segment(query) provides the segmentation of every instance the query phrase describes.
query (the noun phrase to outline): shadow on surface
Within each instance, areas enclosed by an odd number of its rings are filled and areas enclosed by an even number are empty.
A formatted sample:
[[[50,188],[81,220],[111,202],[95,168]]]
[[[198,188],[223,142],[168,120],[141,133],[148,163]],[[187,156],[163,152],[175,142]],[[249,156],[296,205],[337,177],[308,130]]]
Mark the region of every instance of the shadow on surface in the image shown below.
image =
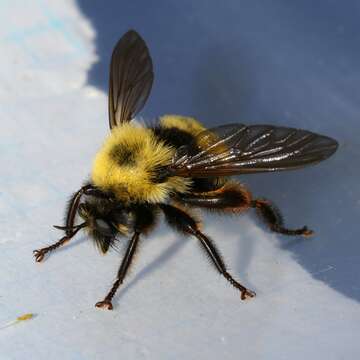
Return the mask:
[[[121,301],[122,297],[126,295],[127,291],[152,274],[155,270],[159,270],[164,265],[185,245],[184,239],[178,239],[175,243],[171,244],[168,248],[156,257],[151,263],[147,265],[135,275],[132,281],[131,281],[123,287],[115,299],[116,303],[118,303]]]
[[[281,237],[282,247],[295,255],[296,260],[316,278],[349,297],[360,300],[360,289],[357,279],[360,248],[357,224],[360,215],[359,168],[352,165],[360,163],[359,145],[360,75],[359,25],[355,1],[349,1],[345,9],[340,3],[321,1],[315,5],[310,0],[294,3],[282,1],[268,2],[230,1],[220,7],[214,2],[200,1],[196,2],[158,1],[155,6],[145,1],[119,2],[113,1],[105,6],[98,0],[90,2],[78,0],[79,7],[91,22],[97,33],[96,45],[99,62],[89,71],[88,82],[107,92],[108,65],[113,45],[126,30],[133,27],[146,38],[154,60],[155,80],[152,94],[142,114],[150,118],[166,113],[176,113],[194,115],[210,126],[227,122],[270,123],[304,128],[332,136],[340,142],[340,148],[335,157],[322,164],[296,172],[265,174],[244,177],[243,181],[251,188],[255,196],[263,196],[274,201],[282,211],[289,227],[307,225],[317,232],[312,241],[296,241]],[[173,245],[143,272],[150,270],[169,258],[180,247],[180,242]],[[139,274],[139,279],[147,275]]]

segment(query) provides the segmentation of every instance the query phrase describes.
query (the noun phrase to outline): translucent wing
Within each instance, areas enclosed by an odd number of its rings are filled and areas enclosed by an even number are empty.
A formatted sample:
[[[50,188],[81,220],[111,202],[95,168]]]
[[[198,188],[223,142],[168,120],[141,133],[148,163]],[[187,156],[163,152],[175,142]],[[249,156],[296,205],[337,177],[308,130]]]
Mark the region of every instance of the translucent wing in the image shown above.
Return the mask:
[[[294,169],[319,162],[329,157],[336,151],[338,144],[334,139],[304,130],[266,125],[247,126],[240,124],[230,124],[201,132],[192,143],[178,149],[169,168],[169,173],[177,176],[190,177],[228,176],[240,174]]]
[[[143,107],[149,95],[153,81],[153,70],[152,61],[147,47],[143,39],[135,31],[130,30],[119,40],[114,49],[112,55],[110,69],[109,92],[109,123],[111,129],[119,124],[130,121]]]

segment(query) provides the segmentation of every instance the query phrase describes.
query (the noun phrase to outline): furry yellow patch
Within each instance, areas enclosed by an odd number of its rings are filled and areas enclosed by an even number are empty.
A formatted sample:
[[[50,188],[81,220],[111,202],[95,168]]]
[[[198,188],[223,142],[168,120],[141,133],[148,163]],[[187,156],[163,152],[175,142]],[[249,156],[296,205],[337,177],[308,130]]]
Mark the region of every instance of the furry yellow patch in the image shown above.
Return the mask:
[[[205,130],[205,127],[198,121],[193,118],[177,115],[165,115],[161,117],[160,118],[160,122],[161,126],[165,128],[169,128],[174,127],[189,133],[193,135],[195,135],[204,130]]]
[[[155,183],[153,177],[157,168],[168,165],[170,163],[175,151],[176,150],[157,140],[150,129],[127,123],[113,129],[111,133],[96,156],[93,166],[91,177],[94,184],[101,189],[105,191],[112,191],[117,198],[125,202],[130,202],[134,201],[155,203],[165,201],[172,192],[186,192],[191,183],[190,180],[178,177],[171,177],[162,183]]]

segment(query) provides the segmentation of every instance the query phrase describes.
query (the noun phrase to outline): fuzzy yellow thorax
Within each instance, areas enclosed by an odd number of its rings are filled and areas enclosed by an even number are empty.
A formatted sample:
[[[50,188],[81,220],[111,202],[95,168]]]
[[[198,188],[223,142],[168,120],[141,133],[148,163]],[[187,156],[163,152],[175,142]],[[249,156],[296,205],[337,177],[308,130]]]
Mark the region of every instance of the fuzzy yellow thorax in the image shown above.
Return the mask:
[[[154,176],[158,167],[169,165],[174,154],[175,150],[156,139],[153,130],[128,123],[127,123],[113,129],[95,158],[91,176],[93,182],[96,186],[105,191],[113,191],[116,197],[121,200],[127,202],[134,201],[155,203],[165,201],[172,192],[186,192],[189,185],[189,180],[178,177],[169,177],[165,182],[159,183],[155,183]]]

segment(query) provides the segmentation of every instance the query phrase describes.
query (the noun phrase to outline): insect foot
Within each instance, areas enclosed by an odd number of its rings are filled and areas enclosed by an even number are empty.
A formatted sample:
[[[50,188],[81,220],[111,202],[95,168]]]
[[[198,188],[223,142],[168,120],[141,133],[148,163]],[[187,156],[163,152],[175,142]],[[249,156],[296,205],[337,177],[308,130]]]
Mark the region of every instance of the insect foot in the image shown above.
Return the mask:
[[[304,228],[303,226],[303,230],[302,228],[303,232],[302,235],[305,237],[311,237],[314,233],[314,231],[309,229],[305,226]]]
[[[95,305],[96,307],[110,310],[113,310],[113,306],[111,302],[112,301],[106,300],[102,300],[104,301],[97,302]]]
[[[245,289],[241,290],[241,300],[245,300],[248,298],[246,297],[252,298],[256,296],[256,293],[248,289]]]
[[[41,262],[44,258],[44,257],[47,252],[48,251],[44,251],[44,249],[39,249],[41,250],[34,250],[33,252],[35,259],[36,262]]]

